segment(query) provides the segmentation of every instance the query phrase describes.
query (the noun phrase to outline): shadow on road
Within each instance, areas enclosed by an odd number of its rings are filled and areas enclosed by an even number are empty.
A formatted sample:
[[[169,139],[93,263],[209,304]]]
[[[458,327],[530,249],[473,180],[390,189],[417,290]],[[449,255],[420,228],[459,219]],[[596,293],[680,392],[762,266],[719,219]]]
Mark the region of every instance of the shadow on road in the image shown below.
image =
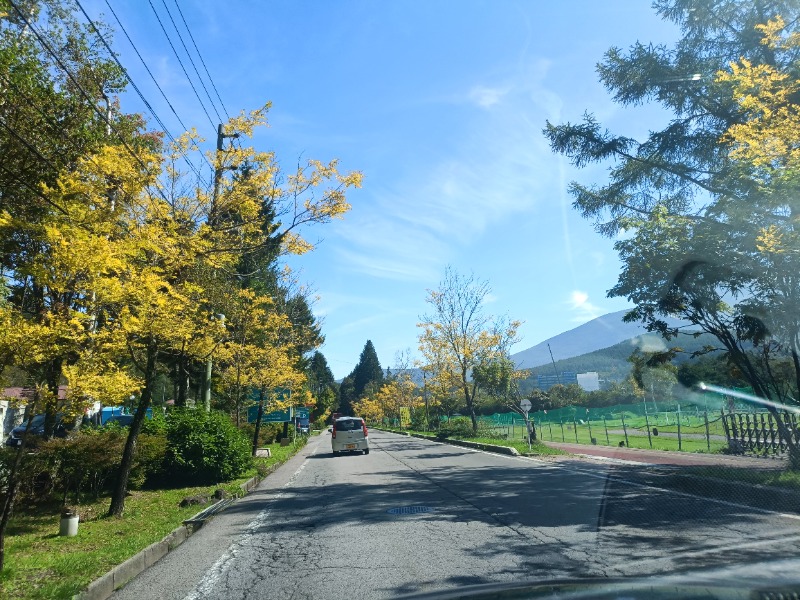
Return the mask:
[[[355,535],[366,525],[379,532],[382,524],[402,522],[435,526],[437,531],[469,531],[470,527],[493,532],[491,539],[477,540],[458,551],[467,557],[486,561],[513,556],[505,572],[496,570],[491,574],[472,573],[457,577],[445,576],[435,582],[416,581],[388,590],[395,594],[414,592],[427,585],[449,587],[496,581],[498,576],[535,576],[540,573],[553,577],[637,575],[728,565],[732,560],[751,562],[795,557],[800,546],[800,530],[795,523],[733,503],[721,503],[702,496],[702,489],[691,495],[653,488],[666,483],[676,472],[628,466],[585,464],[578,468],[490,456],[406,438],[384,437],[374,442],[369,456],[334,456],[328,452],[313,455],[313,484],[258,491],[232,506],[228,511],[249,511],[266,504],[277,518],[258,524],[257,534],[274,535],[321,533],[327,529],[352,527]],[[328,476],[326,459],[348,468],[347,478]],[[436,542],[422,540],[416,551],[436,553]],[[410,514],[389,513],[405,507]]]

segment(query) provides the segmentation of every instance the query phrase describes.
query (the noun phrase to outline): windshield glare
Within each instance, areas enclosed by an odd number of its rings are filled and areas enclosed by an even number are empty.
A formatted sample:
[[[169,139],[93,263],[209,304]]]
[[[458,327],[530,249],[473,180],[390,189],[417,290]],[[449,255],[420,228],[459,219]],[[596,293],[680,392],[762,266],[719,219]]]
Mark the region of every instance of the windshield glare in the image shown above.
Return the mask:
[[[38,600],[46,598],[379,600],[440,592],[468,598],[479,586],[537,584],[544,598],[698,596],[800,599],[800,0],[0,0],[0,458],[0,599]]]

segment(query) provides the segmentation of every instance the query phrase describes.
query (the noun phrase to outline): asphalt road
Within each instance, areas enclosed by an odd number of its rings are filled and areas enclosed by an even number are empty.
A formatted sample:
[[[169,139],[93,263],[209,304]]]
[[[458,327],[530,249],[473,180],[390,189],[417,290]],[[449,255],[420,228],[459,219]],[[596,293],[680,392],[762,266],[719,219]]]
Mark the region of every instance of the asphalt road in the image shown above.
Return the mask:
[[[796,557],[800,548],[800,518],[664,490],[610,464],[569,462],[555,463],[490,454],[387,433],[370,432],[371,454],[332,457],[329,433],[312,439],[304,450],[266,480],[257,491],[233,505],[170,554],[115,594],[114,598],[261,598],[328,599],[392,598],[404,594],[490,582],[573,577],[623,577],[719,568]]]

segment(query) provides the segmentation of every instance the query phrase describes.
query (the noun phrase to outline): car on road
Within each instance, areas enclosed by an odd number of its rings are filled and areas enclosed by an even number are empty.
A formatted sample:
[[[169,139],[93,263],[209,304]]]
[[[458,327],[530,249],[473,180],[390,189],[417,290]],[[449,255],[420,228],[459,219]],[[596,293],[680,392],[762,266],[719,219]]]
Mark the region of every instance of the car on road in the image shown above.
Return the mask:
[[[362,452],[369,455],[368,431],[364,420],[359,417],[340,417],[334,421],[331,434],[332,451],[335,457],[344,452]]]

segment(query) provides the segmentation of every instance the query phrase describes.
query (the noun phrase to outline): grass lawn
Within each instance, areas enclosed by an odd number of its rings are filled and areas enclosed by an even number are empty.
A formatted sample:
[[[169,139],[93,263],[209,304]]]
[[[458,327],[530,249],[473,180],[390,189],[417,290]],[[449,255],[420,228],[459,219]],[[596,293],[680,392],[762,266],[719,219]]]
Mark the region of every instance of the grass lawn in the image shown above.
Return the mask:
[[[200,511],[205,506],[178,507],[184,497],[201,494],[211,496],[215,489],[222,488],[233,494],[242,495],[240,484],[271,466],[284,462],[304,445],[304,439],[295,446],[270,445],[272,457],[257,459],[257,466],[239,479],[218,486],[134,491],[126,500],[124,516],[120,518],[104,516],[111,500],[102,496],[98,501],[81,504],[78,508],[81,519],[78,535],[70,538],[58,536],[61,507],[57,505],[31,507],[18,504],[7,531],[5,568],[0,575],[0,598],[39,599],[70,598],[97,578],[151,544],[160,540],[187,519]]]
[[[651,436],[649,441],[646,433],[628,428],[628,446],[632,448],[666,450],[679,451],[678,439],[673,437]],[[624,434],[609,433],[607,440],[604,427],[600,423],[600,427],[592,425],[591,436],[587,426],[578,426],[577,431],[577,443],[591,445],[591,437],[596,439],[598,445],[611,446],[617,446],[626,440]],[[549,426],[545,424],[539,428],[539,438],[545,441],[576,443],[576,430],[565,424],[563,430],[563,438],[561,425]],[[705,439],[692,439],[682,438],[680,450],[688,452],[713,453],[719,452],[728,445],[724,442],[711,439],[710,450]],[[688,433],[682,428],[682,433]]]
[[[513,447],[521,454],[534,455],[563,455],[568,453],[561,450],[549,447],[539,442],[534,442],[529,450],[526,440],[514,440],[490,437],[470,437],[452,436],[452,439],[456,439],[473,442]],[[433,439],[437,439],[435,433],[410,430],[403,430],[396,428],[392,428],[380,427],[386,431],[391,431],[397,433],[402,433],[406,432],[414,434],[419,434],[429,436]]]

